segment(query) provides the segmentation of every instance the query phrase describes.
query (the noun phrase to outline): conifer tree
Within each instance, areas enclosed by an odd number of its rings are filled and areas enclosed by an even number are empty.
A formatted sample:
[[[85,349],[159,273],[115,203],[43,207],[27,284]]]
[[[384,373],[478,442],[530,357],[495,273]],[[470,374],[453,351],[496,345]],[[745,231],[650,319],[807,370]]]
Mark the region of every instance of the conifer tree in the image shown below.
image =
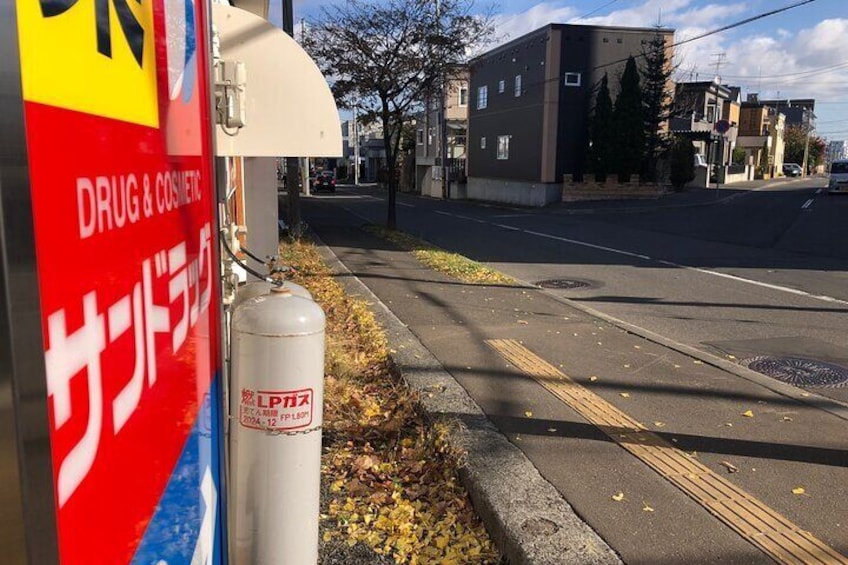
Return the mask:
[[[615,169],[621,181],[627,181],[631,175],[640,171],[645,145],[643,101],[639,73],[634,56],[629,56],[620,80],[620,90],[616,99],[613,113],[615,132],[614,142]]]
[[[600,181],[605,179],[611,168],[613,162],[612,155],[614,138],[613,106],[608,83],[608,76],[605,72],[597,91],[590,129],[591,150],[590,155],[590,169]]]
[[[643,53],[645,63],[642,70],[642,92],[644,107],[645,152],[642,170],[642,177],[651,181],[656,180],[658,162],[668,150],[668,137],[662,128],[670,116],[672,105],[672,95],[670,91],[672,67],[668,58],[667,46],[664,36],[657,32],[649,42]]]

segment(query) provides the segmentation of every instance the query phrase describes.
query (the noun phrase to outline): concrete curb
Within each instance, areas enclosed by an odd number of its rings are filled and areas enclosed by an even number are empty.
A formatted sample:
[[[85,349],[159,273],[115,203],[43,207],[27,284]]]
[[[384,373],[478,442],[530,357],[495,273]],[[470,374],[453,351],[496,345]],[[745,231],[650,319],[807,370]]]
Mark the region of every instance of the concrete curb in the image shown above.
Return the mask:
[[[465,464],[460,471],[460,477],[488,531],[511,565],[621,565],[621,561],[604,540],[576,515],[573,509],[555,488],[543,478],[526,456],[500,433],[464,389],[405,325],[354,275],[313,232],[313,237],[324,260],[334,272],[350,275],[341,282],[350,294],[365,299],[386,332],[393,351],[391,357],[395,368],[411,389],[419,394],[422,406],[430,417],[448,422],[451,428],[450,441],[465,451]]]

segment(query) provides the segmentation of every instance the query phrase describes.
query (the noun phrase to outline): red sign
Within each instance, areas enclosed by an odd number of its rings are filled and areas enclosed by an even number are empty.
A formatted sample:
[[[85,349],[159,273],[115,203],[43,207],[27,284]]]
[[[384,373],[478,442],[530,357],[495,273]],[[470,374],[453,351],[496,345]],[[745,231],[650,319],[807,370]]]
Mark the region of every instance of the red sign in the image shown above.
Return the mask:
[[[215,438],[196,433],[199,414],[219,367],[216,230],[204,33],[206,22],[203,2],[159,0],[122,1],[18,0],[18,21],[36,247],[52,433],[51,440],[61,561],[65,563],[129,563],[137,553],[177,465],[201,460]],[[188,556],[211,557],[210,532],[199,520]],[[203,513],[199,483],[196,492],[186,496]]]
[[[313,418],[313,398],[314,392],[312,388],[286,391],[258,391],[242,388],[239,406],[239,422],[243,427],[266,431],[280,431],[301,429],[311,425]]]

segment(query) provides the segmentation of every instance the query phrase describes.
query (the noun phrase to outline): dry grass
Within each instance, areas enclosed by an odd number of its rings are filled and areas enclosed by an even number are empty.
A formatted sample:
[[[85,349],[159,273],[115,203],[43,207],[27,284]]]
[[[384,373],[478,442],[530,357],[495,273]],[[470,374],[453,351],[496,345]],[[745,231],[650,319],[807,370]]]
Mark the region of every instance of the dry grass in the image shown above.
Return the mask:
[[[499,556],[457,479],[459,455],[446,443],[444,426],[427,422],[407,387],[393,376],[389,368],[386,338],[366,304],[347,295],[310,243],[281,243],[282,263],[297,266],[293,281],[308,288],[327,315],[327,351],[325,365],[324,447],[322,474],[331,481],[331,499],[327,515],[322,516],[325,540],[339,539],[351,544],[361,542],[402,564],[495,564]]]
[[[393,243],[402,249],[409,251],[420,261],[428,267],[464,282],[475,284],[500,285],[513,285],[517,282],[509,277],[461,255],[443,250],[427,242],[400,231],[390,229],[380,226],[370,225],[365,227],[365,230]]]

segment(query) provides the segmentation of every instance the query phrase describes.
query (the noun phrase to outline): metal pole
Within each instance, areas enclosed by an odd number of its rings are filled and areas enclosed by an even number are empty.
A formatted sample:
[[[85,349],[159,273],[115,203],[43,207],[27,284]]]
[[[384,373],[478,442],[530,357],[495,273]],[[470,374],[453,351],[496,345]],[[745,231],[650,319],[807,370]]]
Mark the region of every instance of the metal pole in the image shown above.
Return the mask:
[[[448,93],[446,72],[442,71],[440,79],[440,83],[439,94],[440,98],[439,111],[439,124],[440,148],[439,152],[440,160],[442,192],[443,198],[450,199],[449,184],[447,176],[448,171],[447,164],[447,137],[446,100]],[[440,35],[442,31],[441,12],[441,4],[440,0],[436,0],[437,29]]]
[[[300,190],[298,186],[298,180],[300,177],[300,165],[298,157],[287,157],[285,160],[286,180],[287,202],[287,214],[289,233],[294,236],[299,235],[301,222],[300,205]],[[294,39],[293,0],[282,0],[283,24],[283,31]]]
[[[357,108],[355,105],[353,109],[354,155],[354,177],[355,185],[359,186],[359,173],[360,175],[359,167],[360,155],[359,138],[358,121]]]

